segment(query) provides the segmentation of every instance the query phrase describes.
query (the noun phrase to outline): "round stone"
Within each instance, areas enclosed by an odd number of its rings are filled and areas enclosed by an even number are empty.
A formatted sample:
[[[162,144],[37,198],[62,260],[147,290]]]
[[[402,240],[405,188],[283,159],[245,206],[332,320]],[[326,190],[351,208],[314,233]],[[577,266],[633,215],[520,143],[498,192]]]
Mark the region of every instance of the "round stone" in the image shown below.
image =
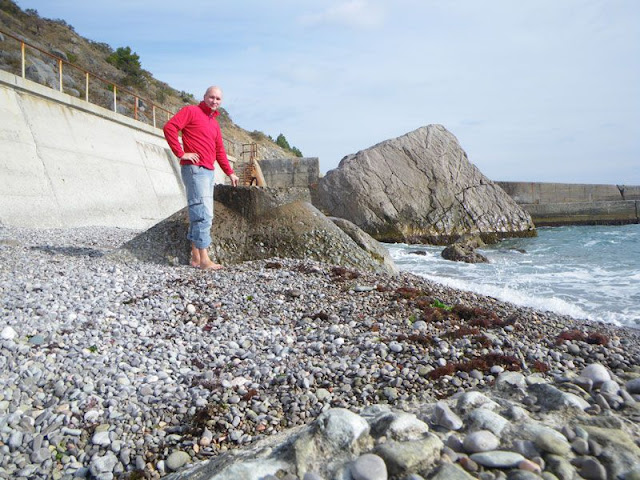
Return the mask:
[[[485,430],[479,430],[471,433],[466,436],[463,442],[463,448],[468,452],[472,453],[483,452],[497,449],[499,445],[500,441],[491,431]]]
[[[189,454],[183,451],[178,450],[173,452],[172,452],[166,460],[165,464],[168,469],[173,471],[177,470],[189,462],[191,458]]]
[[[351,473],[353,480],[387,480],[388,476],[386,466],[384,460],[379,456],[372,454],[363,454],[354,463],[351,468]]]
[[[611,380],[610,374],[606,367],[602,365],[597,363],[593,363],[584,368],[580,375],[591,380],[596,388],[604,382]]]

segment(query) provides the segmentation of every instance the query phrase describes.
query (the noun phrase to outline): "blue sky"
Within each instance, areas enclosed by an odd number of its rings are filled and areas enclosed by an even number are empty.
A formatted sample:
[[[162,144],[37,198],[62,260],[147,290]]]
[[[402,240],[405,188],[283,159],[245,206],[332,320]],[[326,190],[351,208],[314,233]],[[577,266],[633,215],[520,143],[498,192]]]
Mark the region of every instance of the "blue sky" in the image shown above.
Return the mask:
[[[318,156],[322,173],[336,167],[342,157],[428,124],[442,124],[457,137],[472,163],[493,180],[629,184],[640,185],[640,2],[636,0],[373,0],[172,1],[112,0],[103,3],[78,0],[18,0],[19,7],[36,9],[42,17],[63,19],[84,37],[116,47],[129,46],[141,57],[142,66],[158,79],[200,97],[210,83],[224,87],[224,106],[236,123],[247,130],[261,130],[275,138],[280,132],[307,156]]]

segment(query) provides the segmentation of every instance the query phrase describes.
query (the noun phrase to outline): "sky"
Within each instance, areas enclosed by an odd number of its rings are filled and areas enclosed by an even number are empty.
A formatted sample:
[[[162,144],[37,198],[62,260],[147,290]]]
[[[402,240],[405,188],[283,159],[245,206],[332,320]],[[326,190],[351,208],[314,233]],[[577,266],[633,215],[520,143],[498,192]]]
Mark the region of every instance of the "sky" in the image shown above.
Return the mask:
[[[244,0],[181,0],[111,0],[102,3],[83,0],[16,0],[21,9],[35,9],[42,17],[65,20],[82,36],[115,48],[128,46],[140,56],[142,66],[160,80],[199,99],[210,84],[220,85],[224,91],[224,106],[235,123],[248,131],[259,130],[275,138],[280,132],[307,157],[318,157],[322,174],[337,167],[343,157],[429,124],[441,124],[456,136],[471,161],[491,180],[640,185],[640,0]]]

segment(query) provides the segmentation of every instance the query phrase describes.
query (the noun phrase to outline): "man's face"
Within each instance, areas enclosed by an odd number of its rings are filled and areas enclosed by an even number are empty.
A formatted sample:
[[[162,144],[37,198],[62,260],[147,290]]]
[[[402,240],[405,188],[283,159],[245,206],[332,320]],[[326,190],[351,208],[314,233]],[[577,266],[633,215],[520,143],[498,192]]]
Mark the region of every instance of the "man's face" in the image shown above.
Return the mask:
[[[218,89],[210,89],[205,93],[204,100],[205,104],[213,110],[217,110],[221,103],[222,99],[222,92]]]

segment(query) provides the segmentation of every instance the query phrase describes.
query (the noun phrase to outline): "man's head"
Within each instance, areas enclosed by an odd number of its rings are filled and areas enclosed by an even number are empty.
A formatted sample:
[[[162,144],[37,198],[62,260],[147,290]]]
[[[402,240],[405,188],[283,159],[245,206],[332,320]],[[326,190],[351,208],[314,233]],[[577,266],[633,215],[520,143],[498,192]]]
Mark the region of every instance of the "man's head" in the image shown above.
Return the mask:
[[[208,106],[213,110],[217,110],[220,105],[222,101],[222,91],[219,87],[215,86],[210,86],[206,91],[204,95],[203,100],[207,106]]]

